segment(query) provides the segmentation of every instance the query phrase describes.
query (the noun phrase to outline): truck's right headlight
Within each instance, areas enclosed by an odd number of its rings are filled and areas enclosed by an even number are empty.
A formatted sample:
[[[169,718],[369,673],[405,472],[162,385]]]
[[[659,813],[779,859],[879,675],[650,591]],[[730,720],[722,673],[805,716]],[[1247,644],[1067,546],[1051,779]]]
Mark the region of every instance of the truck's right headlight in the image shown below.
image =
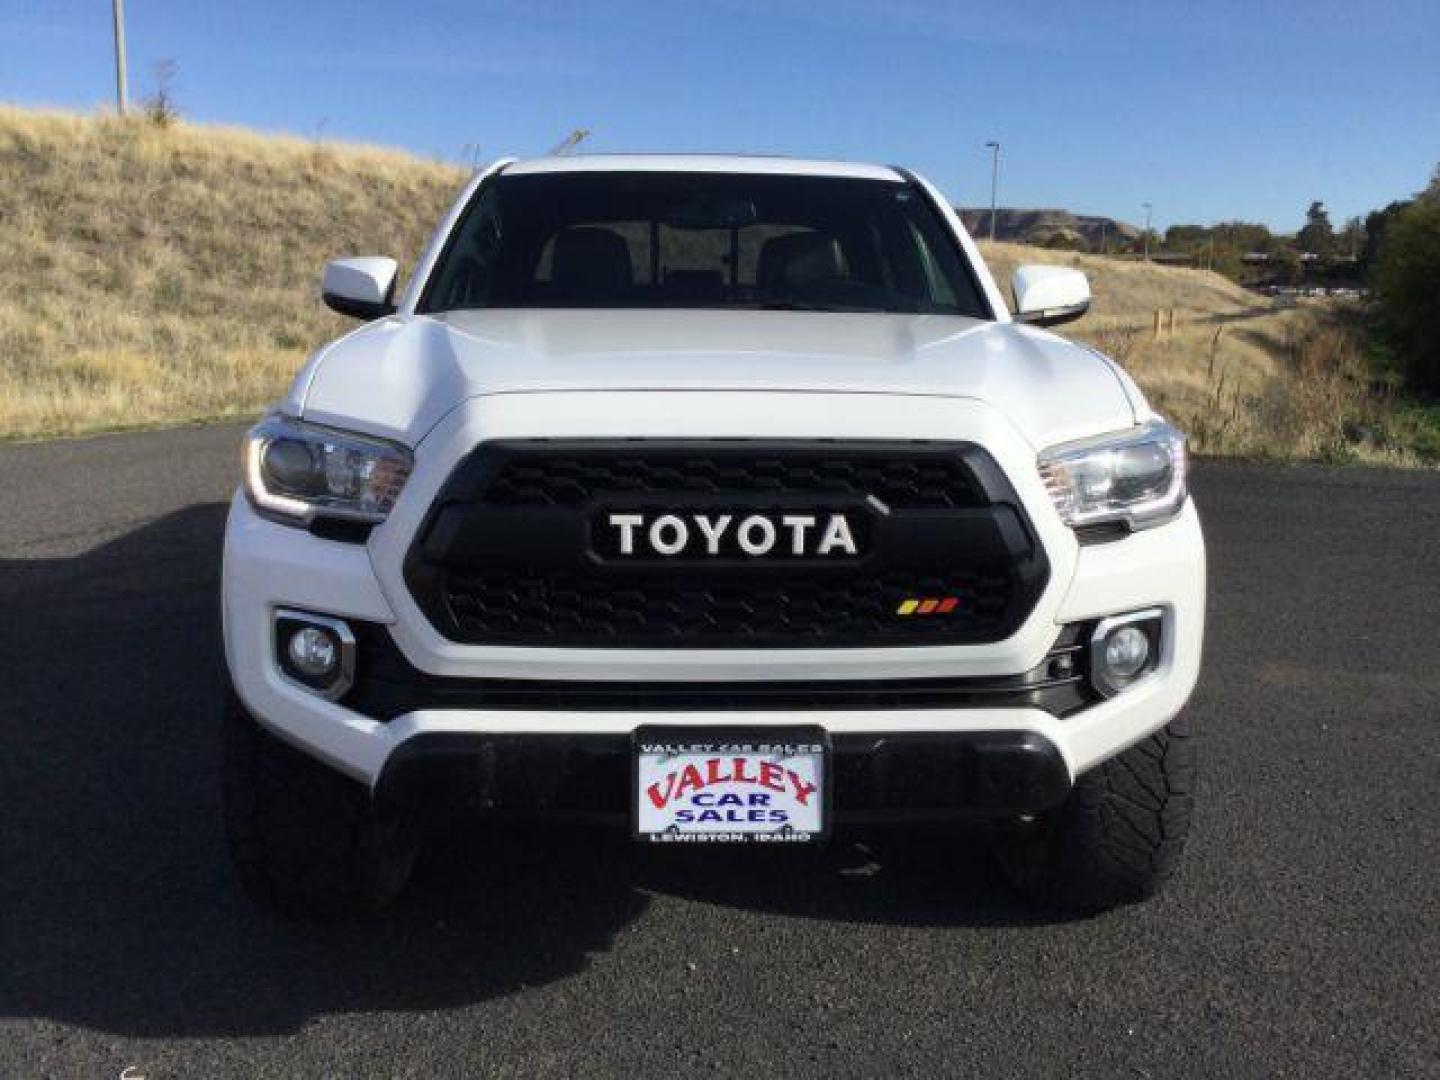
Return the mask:
[[[409,449],[384,440],[311,424],[272,414],[249,431],[244,450],[245,489],[254,506],[269,517],[302,526],[322,518],[376,524],[387,516],[413,467]]]
[[[1180,512],[1187,497],[1187,458],[1184,435],[1167,423],[1156,420],[1126,432],[1059,445],[1045,450],[1038,458],[1039,472],[1061,517],[1073,528],[1119,522],[1134,530],[1168,522]]]

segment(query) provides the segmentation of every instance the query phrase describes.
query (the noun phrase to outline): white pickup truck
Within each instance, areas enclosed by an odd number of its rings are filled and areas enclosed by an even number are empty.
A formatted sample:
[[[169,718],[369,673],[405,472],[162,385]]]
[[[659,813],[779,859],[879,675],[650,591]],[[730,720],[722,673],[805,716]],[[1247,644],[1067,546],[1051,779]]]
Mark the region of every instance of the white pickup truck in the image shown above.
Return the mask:
[[[813,843],[859,824],[943,819],[992,821],[999,861],[1019,889],[1042,902],[1091,910],[1148,896],[1172,871],[1187,828],[1193,760],[1181,712],[1199,673],[1205,602],[1205,547],[1188,488],[1185,444],[1111,359],[1039,328],[1083,315],[1091,294],[1078,270],[1032,266],[1015,272],[1013,316],[953,210],[930,184],[899,168],[782,159],[711,156],[581,156],[495,164],[461,192],[397,301],[393,259],[341,258],[325,268],[324,300],[365,325],[314,353],[283,400],[250,432],[226,534],[222,596],[227,667],[225,811],[232,852],[247,890],[287,913],[382,904],[405,884],[431,804],[612,819],[644,844]]]

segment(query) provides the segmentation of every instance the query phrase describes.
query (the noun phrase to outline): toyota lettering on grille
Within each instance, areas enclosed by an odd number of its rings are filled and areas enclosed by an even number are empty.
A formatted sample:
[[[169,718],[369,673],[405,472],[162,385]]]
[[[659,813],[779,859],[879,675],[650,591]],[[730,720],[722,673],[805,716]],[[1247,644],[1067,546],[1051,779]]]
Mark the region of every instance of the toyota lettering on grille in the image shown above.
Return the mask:
[[[609,553],[624,558],[735,558],[789,557],[794,558],[834,558],[857,557],[860,553],[855,530],[845,513],[772,513],[739,512],[679,513],[610,512],[604,517]]]

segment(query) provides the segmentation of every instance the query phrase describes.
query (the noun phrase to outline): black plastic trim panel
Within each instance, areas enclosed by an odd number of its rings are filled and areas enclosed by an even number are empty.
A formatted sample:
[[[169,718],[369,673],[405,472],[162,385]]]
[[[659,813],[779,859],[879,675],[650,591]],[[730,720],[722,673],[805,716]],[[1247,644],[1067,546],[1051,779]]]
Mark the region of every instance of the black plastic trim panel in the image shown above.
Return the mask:
[[[958,733],[917,733],[832,736],[832,819],[838,824],[967,816],[1001,817],[1042,812],[1062,802],[1072,785],[1062,754],[1051,741],[1034,732],[1001,730]],[[474,810],[593,817],[620,823],[628,819],[633,761],[630,736],[425,734],[404,741],[389,758],[375,787],[378,797],[409,803],[446,804]]]
[[[444,678],[421,672],[406,660],[383,625],[351,622],[358,646],[356,681],[341,703],[369,718],[384,722],[413,711],[443,709],[539,711],[812,711],[985,708],[1037,708],[1057,716],[1069,715],[1098,700],[1084,677],[1088,664],[1083,626],[1067,626],[1043,663],[1031,672],[1012,676],[990,677],[851,680],[693,682]]]

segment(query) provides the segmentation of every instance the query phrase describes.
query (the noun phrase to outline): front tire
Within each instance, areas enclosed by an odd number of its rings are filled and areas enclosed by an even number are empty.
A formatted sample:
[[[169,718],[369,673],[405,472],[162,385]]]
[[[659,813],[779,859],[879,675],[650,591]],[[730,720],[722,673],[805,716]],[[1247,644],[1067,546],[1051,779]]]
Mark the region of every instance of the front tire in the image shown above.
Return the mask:
[[[374,912],[394,898],[408,881],[418,849],[417,829],[397,807],[377,804],[364,787],[297,750],[262,729],[227,686],[223,746],[224,821],[232,861],[245,892],[260,905],[289,918]]]
[[[1192,811],[1196,756],[1189,723],[1178,716],[1167,727],[1080,777],[1063,804],[1033,819],[1015,824],[1001,836],[996,850],[1003,870],[1014,886],[1028,898],[1056,908],[1094,912],[1154,896],[1175,870],[1187,835]]]

